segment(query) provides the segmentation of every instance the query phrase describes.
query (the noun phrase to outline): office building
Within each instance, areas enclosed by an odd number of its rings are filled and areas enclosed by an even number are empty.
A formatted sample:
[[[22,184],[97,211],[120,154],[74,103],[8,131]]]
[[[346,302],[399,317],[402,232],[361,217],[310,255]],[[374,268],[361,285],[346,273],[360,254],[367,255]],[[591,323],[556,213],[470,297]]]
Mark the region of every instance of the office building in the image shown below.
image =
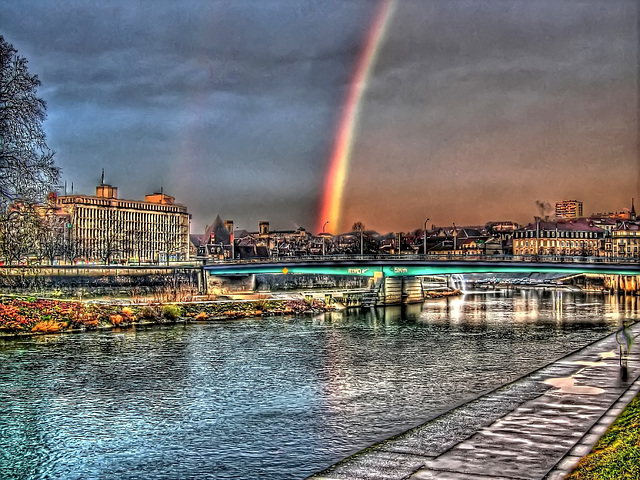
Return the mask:
[[[102,183],[96,187],[96,196],[77,194],[58,196],[56,202],[58,214],[65,216],[68,222],[70,243],[76,251],[74,255],[76,261],[107,263],[164,263],[189,259],[189,215],[186,207],[175,203],[174,198],[161,192],[145,196],[145,201],[118,199],[116,187]]]

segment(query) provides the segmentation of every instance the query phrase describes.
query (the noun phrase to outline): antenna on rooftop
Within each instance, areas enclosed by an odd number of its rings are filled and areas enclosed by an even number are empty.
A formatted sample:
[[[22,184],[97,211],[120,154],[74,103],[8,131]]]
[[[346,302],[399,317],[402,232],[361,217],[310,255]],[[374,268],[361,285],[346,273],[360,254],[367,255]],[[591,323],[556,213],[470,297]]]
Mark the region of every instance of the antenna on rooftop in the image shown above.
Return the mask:
[[[104,168],[102,169],[101,180],[101,185],[104,185]]]
[[[73,196],[73,192],[74,189],[73,185],[73,181],[71,184],[71,193]]]

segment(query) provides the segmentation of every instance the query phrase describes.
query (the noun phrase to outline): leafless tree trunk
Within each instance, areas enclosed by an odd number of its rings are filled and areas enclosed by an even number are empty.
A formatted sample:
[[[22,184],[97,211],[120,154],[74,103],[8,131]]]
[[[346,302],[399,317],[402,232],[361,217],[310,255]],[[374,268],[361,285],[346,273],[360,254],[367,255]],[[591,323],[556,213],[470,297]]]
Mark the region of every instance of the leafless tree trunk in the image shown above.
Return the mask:
[[[46,195],[59,178],[59,169],[53,165],[53,153],[47,146],[42,124],[46,116],[46,103],[36,96],[37,89],[41,84],[37,76],[28,74],[26,59],[17,55],[17,50],[0,35],[0,207],[4,212],[8,206],[17,200],[29,203],[35,203],[44,199]]]

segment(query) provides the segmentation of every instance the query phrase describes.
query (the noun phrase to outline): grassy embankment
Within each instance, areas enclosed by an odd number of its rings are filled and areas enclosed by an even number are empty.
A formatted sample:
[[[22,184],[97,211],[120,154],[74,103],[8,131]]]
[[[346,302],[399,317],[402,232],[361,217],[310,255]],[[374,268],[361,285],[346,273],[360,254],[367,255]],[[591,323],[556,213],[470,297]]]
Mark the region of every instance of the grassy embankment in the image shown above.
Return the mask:
[[[0,297],[0,335],[12,335],[46,333],[58,333],[68,331],[131,326],[136,324],[165,323],[174,322],[179,319],[203,321],[207,320],[292,314],[315,313],[327,310],[323,302],[315,301],[312,305],[300,300],[268,300],[216,302],[201,302],[173,304],[121,305],[31,298],[27,297],[18,298]]]
[[[607,480],[640,479],[640,395],[637,395],[595,445],[591,453],[584,457],[566,478],[566,480]]]

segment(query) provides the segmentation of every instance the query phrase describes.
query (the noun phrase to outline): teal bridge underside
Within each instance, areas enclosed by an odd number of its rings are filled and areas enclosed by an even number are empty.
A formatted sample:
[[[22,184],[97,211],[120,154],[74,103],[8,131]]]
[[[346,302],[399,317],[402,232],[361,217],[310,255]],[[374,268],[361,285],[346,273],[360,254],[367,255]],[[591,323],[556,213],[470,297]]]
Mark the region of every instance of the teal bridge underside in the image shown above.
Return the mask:
[[[567,275],[590,274],[640,275],[640,266],[639,262],[627,263],[617,263],[600,259],[581,261],[530,261],[514,260],[510,261],[482,260],[436,260],[414,259],[357,259],[307,260],[296,260],[276,261],[224,262],[204,266],[204,270],[210,274],[220,276],[262,274],[314,274],[373,277],[380,274],[385,277],[442,275],[478,273],[520,273],[524,274],[537,273],[550,273]]]

